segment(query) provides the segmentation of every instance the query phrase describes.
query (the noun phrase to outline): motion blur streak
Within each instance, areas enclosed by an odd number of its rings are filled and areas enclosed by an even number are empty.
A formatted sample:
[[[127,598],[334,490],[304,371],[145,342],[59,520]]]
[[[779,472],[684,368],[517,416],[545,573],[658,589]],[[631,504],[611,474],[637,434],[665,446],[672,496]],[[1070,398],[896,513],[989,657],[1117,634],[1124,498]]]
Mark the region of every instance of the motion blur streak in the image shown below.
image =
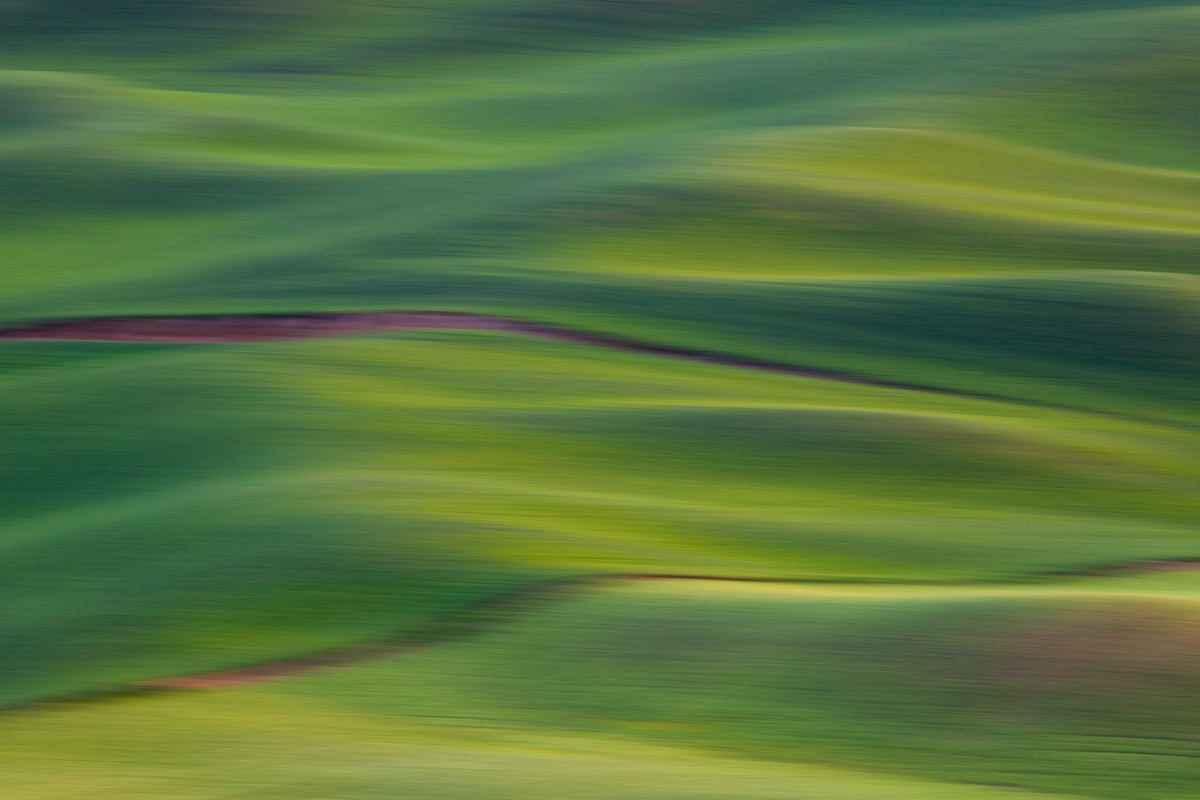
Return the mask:
[[[7,799],[614,800],[1191,800],[1200,779],[1200,105],[1200,6],[1103,0],[0,0],[0,406],[0,795]]]

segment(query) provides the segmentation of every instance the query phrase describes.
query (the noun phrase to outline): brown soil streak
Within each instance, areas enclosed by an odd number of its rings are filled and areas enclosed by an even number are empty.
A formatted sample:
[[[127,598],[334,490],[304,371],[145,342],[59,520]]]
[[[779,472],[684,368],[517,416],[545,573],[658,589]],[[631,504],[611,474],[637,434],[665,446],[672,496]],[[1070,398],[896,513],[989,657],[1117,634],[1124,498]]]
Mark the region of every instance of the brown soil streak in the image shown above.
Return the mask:
[[[490,315],[444,311],[377,311],[307,314],[122,317],[54,321],[0,330],[0,339],[150,342],[161,343],[243,343],[340,336],[400,329],[443,329],[504,331],[624,351],[825,380],[879,387],[1045,406],[1050,405],[990,394],[887,379],[700,350],[652,343],[561,327]]]
[[[400,329],[441,329],[506,331],[624,351],[840,382],[1058,408],[1065,407],[1002,396],[899,381],[646,342],[496,316],[451,311],[380,311],[309,314],[122,317],[56,321],[0,330],[0,339],[181,343],[243,343],[340,336]],[[281,679],[379,659],[439,643],[444,637],[435,637],[422,641],[385,641],[355,645],[303,656],[222,671],[144,681],[133,689],[217,689]],[[481,604],[477,608],[508,606],[516,599],[555,588],[602,580],[702,580],[793,583],[846,582],[665,574],[617,574],[565,579],[527,586]],[[1200,563],[1183,559],[1137,562],[1057,575],[1092,575],[1126,571],[1200,568]]]
[[[221,689],[289,678],[381,659],[424,649],[457,638],[443,634],[410,641],[384,640],[348,646],[321,652],[254,665],[213,672],[143,681],[136,684],[136,688],[154,690],[198,689],[203,690]],[[531,600],[543,602],[554,599],[561,591],[611,581],[703,581],[781,584],[927,584],[923,581],[883,581],[810,578],[737,577],[731,576],[656,573],[618,573],[567,577],[523,586],[481,601],[466,611],[509,611],[526,606]],[[1070,572],[1043,573],[1044,578],[1088,577],[1168,570],[1200,569],[1200,559],[1142,561],[1107,565]]]

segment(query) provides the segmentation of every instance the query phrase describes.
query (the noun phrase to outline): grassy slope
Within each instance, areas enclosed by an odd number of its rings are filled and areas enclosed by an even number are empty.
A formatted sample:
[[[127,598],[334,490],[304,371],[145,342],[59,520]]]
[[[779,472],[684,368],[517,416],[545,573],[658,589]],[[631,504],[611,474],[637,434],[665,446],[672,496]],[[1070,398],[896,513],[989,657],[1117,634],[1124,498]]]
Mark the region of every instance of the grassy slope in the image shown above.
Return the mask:
[[[770,587],[657,581],[611,584],[508,623],[497,631],[395,660],[213,695],[144,696],[49,709],[8,719],[0,742],[19,762],[2,784],[14,797],[34,799],[65,791],[88,797],[204,797],[219,793],[259,796],[374,798],[399,791],[435,800],[486,791],[487,797],[551,797],[568,790],[585,797],[979,798],[1132,797],[1174,800],[1190,797],[1196,779],[1192,725],[1195,715],[1194,624],[1200,590],[1193,575],[1093,580],[1035,588]],[[836,763],[842,771],[807,764],[810,760]]]
[[[478,726],[534,727],[770,756],[787,762],[817,756],[850,765],[888,764],[892,770],[976,783],[1020,786],[1100,797],[1188,798],[1196,781],[1194,722],[1196,581],[1189,582],[1141,580],[1126,586],[1089,583],[1043,590],[782,588],[652,582],[597,592],[514,623],[499,632],[395,661],[254,691],[255,696],[320,698],[329,705],[405,719],[466,719]]]
[[[1068,406],[1061,410],[823,383],[489,334],[424,334],[244,347],[4,343],[0,350],[0,405],[12,458],[1,471],[2,699],[9,702],[277,657],[427,626],[494,592],[562,575],[635,571],[899,581],[989,580],[1118,561],[1195,556],[1196,245],[1200,216],[1193,105],[1195,9],[1112,3],[631,3],[458,0],[450,4],[54,2],[0,7],[0,178],[6,186],[0,321],[92,315],[451,307],[513,315],[645,339]],[[1187,797],[1193,692],[1186,673],[1192,589],[1136,588],[1004,591],[946,587],[906,596],[647,585],[581,599],[493,635],[402,661],[224,698],[140,698],[122,706],[69,707],[5,721],[3,747],[29,766],[9,780],[13,796],[384,796],[417,786],[419,796],[560,796],[564,784],[603,796],[798,796],[991,798],[1024,794],[737,761],[699,766],[691,747],[1108,797]],[[215,784],[212,764],[227,763],[231,744],[258,756]],[[479,735],[443,719],[482,716],[500,731]],[[638,757],[633,741],[680,748]],[[430,719],[393,721],[388,708]]]
[[[779,764],[650,743],[469,721],[399,720],[336,701],[238,691],[218,696],[135,697],[120,702],[10,718],[0,734],[0,746],[15,759],[0,780],[8,798],[33,800],[66,795],[94,800],[154,800],[166,796],[187,800],[205,800],[211,797],[376,799],[399,796],[436,800],[484,796],[498,800],[554,800],[566,796],[602,800],[634,796],[648,800],[730,800],[916,800],[1068,800],[1073,796],[979,786],[966,786],[809,764]]]
[[[1179,432],[1078,414],[811,381],[521,339],[514,335],[449,333],[274,345],[143,347],[18,343],[7,345],[14,368],[0,396],[14,451],[22,453],[0,476],[7,497],[4,595],[29,611],[6,623],[30,648],[5,663],[9,699],[75,689],[101,682],[212,668],[400,631],[508,586],[552,576],[593,572],[665,572],[908,580],[1003,576],[1194,553],[1194,512],[1188,486],[1200,468],[1200,440]],[[105,409],[85,430],[55,422],[84,417]]]
[[[1066,402],[1059,380],[1140,389],[1130,401],[1083,395],[1087,404],[1123,410],[1162,398],[1190,404],[1196,391],[1180,370],[1179,353],[1194,353],[1192,284],[1145,273],[1193,273],[1198,201],[1195,176],[1092,161],[937,129],[975,124],[961,93],[1039,85],[1027,72],[1063,74],[1063,64],[1109,64],[1114,50],[1133,66],[1184,37],[1197,19],[1187,8],[956,25],[824,28],[748,30],[719,40],[597,40],[585,54],[487,48],[455,69],[434,54],[374,60],[369,75],[345,65],[331,74],[278,77],[216,70],[231,54],[224,49],[156,67],[156,87],[112,56],[77,54],[79,70],[103,68],[110,76],[12,71],[0,83],[12,109],[0,156],[16,221],[3,234],[13,268],[5,272],[0,320],[122,313],[436,306],[505,312],[740,352],[993,391],[1003,384],[1033,398]],[[1071,295],[1111,291],[1115,297],[1047,306],[1039,273],[1074,273],[1092,289],[1068,285]],[[964,353],[945,348],[945,328],[960,316],[981,327]],[[1084,344],[1066,355],[1027,334],[1027,324]],[[882,329],[856,342],[866,308]],[[942,284],[926,282],[934,275],[956,283],[948,309]],[[1122,363],[1078,364],[1107,352]],[[881,354],[878,333],[901,346]],[[993,282],[995,272],[1009,275],[1019,288]],[[1162,319],[1163,302],[1180,309]],[[1110,329],[1114,312],[1129,322]]]

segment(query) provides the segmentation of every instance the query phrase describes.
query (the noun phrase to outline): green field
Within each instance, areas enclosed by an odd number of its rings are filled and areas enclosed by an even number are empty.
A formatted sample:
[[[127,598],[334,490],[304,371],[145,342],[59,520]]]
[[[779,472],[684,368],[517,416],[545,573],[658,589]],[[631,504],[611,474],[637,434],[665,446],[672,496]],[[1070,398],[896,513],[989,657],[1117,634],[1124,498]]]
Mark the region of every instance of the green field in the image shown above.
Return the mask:
[[[445,0],[439,1],[11,0],[0,4],[0,328],[86,318],[381,311],[461,311],[586,332],[595,342],[486,330],[402,330],[274,342],[205,344],[0,339],[0,643],[0,793],[7,798],[346,800],[485,798],[687,799],[1186,800],[1200,778],[1197,708],[1200,533],[1200,72],[1200,7],[1115,0]],[[279,680],[196,691],[162,688],[161,681],[246,668]],[[845,380],[770,373],[762,362],[834,373]],[[641,353],[597,345],[613,338],[646,344]]]

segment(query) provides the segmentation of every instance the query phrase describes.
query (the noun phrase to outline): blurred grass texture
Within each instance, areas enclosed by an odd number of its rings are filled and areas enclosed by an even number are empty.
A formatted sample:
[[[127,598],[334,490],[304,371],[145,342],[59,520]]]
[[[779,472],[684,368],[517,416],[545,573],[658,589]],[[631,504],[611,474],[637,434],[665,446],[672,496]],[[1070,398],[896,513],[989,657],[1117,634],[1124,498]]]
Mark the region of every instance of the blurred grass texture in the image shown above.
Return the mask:
[[[257,343],[0,340],[0,643],[0,793],[4,798],[344,800],[395,798],[730,800],[1191,800],[1200,781],[1200,573],[1200,284],[1200,7],[1111,0],[126,0],[0,1],[0,329],[95,318],[425,311],[477,314],[593,335],[561,340],[517,330],[397,330]],[[763,362],[843,377],[771,373]]]

